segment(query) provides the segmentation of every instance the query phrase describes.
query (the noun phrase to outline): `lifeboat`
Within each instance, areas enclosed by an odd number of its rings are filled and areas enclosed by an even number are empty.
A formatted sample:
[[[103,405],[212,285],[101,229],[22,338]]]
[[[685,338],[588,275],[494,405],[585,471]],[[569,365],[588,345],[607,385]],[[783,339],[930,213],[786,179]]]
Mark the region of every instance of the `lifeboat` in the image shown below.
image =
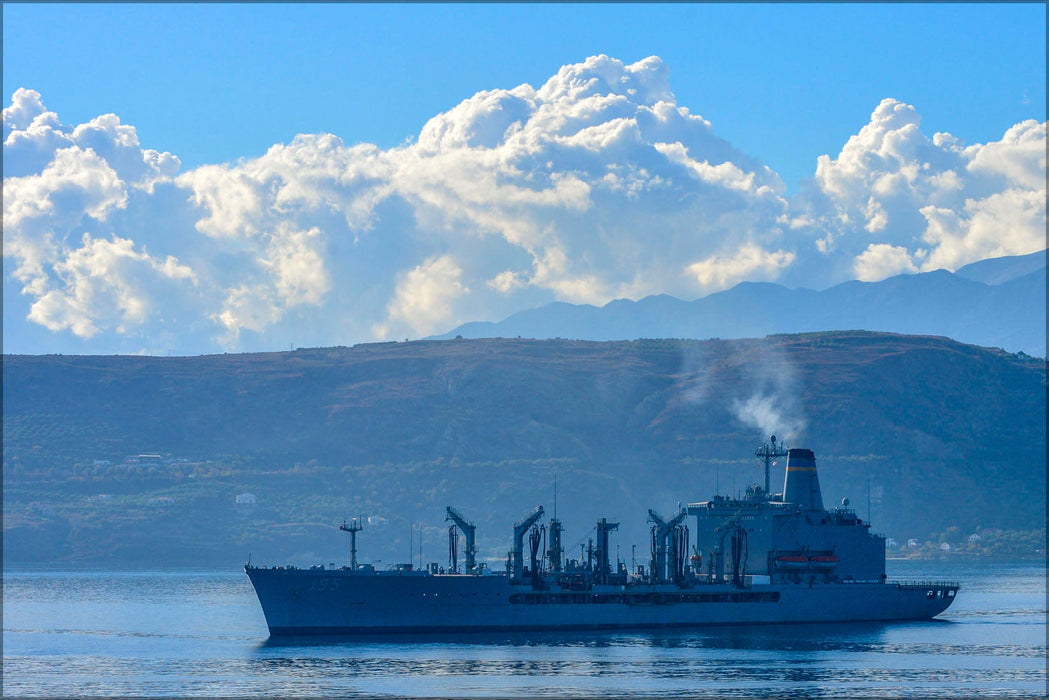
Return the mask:
[[[839,563],[839,559],[836,555],[830,554],[820,554],[818,555],[813,555],[809,557],[809,561],[816,565],[825,566],[834,566]]]
[[[777,565],[786,568],[803,568],[808,565],[809,559],[806,555],[800,554],[785,554],[777,556],[774,560]]]

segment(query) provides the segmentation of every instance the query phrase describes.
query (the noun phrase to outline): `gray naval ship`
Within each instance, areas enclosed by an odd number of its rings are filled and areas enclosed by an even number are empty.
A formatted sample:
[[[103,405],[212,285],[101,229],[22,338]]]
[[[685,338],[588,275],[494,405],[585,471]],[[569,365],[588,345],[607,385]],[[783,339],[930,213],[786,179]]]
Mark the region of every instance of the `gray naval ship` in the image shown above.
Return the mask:
[[[690,504],[666,519],[649,509],[652,539],[650,563],[629,571],[624,563],[610,560],[609,536],[620,524],[603,519],[596,523],[596,534],[579,560],[564,558],[562,523],[554,516],[544,525],[542,505],[515,524],[505,572],[494,572],[476,558],[475,526],[453,507],[449,508],[449,569],[433,564],[420,571],[405,563],[384,571],[356,561],[356,534],[362,529],[358,520],[340,527],[351,534],[351,564],[347,567],[244,567],[259,599],[271,636],[336,635],[535,630],[589,630],[747,624],[917,620],[935,617],[952,603],[958,590],[957,583],[888,581],[885,572],[885,540],[846,506],[824,509],[814,454],[810,449],[783,449],[774,436],[755,453],[765,464],[765,486],[751,485],[742,498],[716,497]],[[769,469],[773,459],[787,457],[783,493],[769,492]],[[465,542],[462,567],[458,561],[459,532]],[[695,518],[695,538],[689,536],[689,517]]]

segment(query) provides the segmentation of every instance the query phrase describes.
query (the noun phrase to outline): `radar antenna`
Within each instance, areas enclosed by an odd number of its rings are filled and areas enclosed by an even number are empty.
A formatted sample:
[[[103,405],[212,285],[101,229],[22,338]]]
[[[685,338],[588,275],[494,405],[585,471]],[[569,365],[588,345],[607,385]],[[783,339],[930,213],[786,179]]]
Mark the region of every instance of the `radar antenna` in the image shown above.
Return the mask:
[[[766,498],[770,497],[770,467],[773,460],[779,457],[784,457],[788,455],[788,451],[785,445],[777,445],[777,439],[775,435],[772,435],[769,441],[755,451],[755,455],[764,466],[764,489]]]

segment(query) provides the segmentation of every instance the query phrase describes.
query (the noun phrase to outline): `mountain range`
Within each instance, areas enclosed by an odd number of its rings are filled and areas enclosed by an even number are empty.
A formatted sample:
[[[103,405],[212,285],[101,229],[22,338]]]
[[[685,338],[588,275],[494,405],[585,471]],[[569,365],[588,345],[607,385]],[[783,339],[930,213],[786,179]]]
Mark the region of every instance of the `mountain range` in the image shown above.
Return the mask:
[[[953,272],[944,270],[895,276],[878,282],[849,281],[824,290],[792,289],[773,283],[744,282],[726,290],[690,302],[666,295],[654,295],[639,300],[617,299],[601,307],[558,302],[513,314],[501,322],[470,322],[433,339],[507,337],[597,340],[622,340],[642,338],[742,338],[781,333],[858,329],[898,333],[941,335],[964,342],[1046,357],[1046,250],[1028,255],[996,258],[972,263]]]

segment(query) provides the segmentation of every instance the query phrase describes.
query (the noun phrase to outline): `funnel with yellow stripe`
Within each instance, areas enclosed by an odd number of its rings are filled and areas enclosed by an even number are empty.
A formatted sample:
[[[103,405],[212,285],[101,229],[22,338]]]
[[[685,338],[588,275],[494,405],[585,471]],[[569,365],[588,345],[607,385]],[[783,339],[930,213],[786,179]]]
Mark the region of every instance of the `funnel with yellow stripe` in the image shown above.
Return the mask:
[[[802,510],[811,511],[820,511],[824,510],[814,454],[812,450],[800,448],[791,448],[788,452],[783,497],[784,502],[793,503]]]

